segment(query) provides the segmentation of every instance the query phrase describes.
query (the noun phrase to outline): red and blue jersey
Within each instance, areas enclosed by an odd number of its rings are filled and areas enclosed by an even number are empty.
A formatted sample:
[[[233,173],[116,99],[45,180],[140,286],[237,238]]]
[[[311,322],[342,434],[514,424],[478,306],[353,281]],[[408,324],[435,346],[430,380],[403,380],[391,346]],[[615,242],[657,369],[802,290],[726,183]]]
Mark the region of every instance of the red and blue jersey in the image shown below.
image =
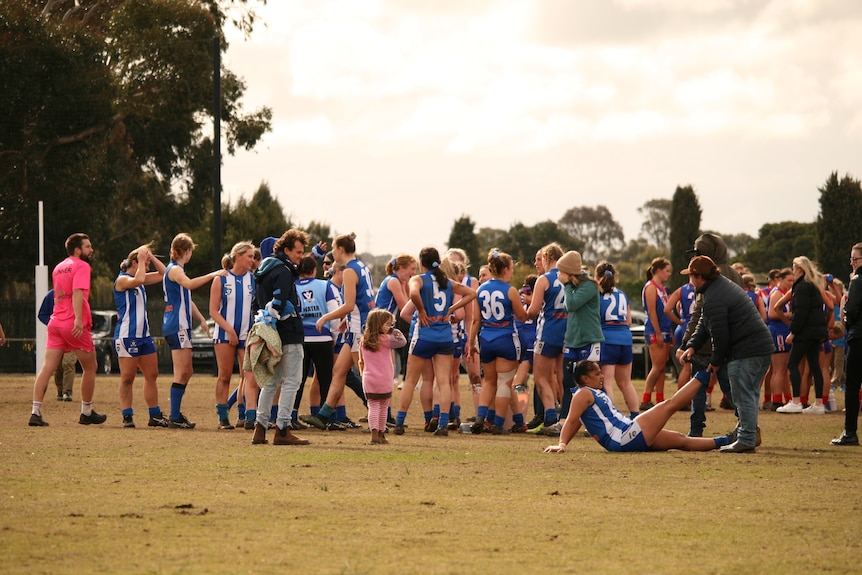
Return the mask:
[[[645,285],[642,291],[642,301],[644,309],[647,313],[647,318],[645,324],[644,331],[645,335],[673,332],[673,323],[669,317],[664,312],[665,305],[668,301],[668,296],[666,288],[661,284],[650,279]],[[653,303],[659,322],[659,326],[652,325],[652,320],[649,311],[650,307],[646,299],[646,288],[651,285],[655,287],[656,295]]]

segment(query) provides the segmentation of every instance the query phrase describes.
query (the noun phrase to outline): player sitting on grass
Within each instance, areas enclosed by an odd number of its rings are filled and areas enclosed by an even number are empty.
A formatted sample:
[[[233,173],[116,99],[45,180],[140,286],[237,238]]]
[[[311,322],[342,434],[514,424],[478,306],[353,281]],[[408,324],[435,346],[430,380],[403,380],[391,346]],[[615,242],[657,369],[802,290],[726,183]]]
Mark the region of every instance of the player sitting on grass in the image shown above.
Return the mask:
[[[595,361],[582,361],[577,364],[573,377],[580,387],[573,395],[567,420],[561,431],[559,444],[546,447],[545,453],[564,452],[567,444],[575,435],[583,424],[589,433],[608,451],[660,451],[674,449],[693,451],[707,451],[717,449],[731,442],[727,436],[711,438],[690,437],[678,432],[662,428],[671,416],[682,408],[689,405],[698,390],[708,385],[710,374],[706,371],[700,371],[671,398],[642,413],[633,420],[625,416],[614,407],[602,389],[603,381],[602,370]]]

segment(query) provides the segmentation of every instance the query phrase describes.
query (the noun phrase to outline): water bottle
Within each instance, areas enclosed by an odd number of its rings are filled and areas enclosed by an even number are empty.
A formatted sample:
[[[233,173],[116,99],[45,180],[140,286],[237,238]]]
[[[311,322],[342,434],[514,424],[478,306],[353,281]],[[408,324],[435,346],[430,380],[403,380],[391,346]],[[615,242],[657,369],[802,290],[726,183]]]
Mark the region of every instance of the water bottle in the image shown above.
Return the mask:
[[[830,412],[837,411],[837,407],[836,392],[835,388],[830,388],[830,392],[828,402],[828,408]]]

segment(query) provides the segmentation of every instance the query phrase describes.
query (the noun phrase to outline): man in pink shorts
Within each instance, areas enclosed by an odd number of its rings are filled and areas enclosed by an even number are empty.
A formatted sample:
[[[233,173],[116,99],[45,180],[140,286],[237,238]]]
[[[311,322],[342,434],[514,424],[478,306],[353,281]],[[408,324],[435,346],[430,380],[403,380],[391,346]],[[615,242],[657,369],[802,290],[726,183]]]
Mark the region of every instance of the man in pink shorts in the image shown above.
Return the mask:
[[[54,310],[47,327],[47,341],[44,364],[34,383],[32,409],[29,426],[48,426],[47,422],[42,419],[41,408],[49,380],[67,351],[75,351],[83,371],[81,387],[82,407],[79,423],[85,425],[105,423],[106,416],[95,412],[92,408],[97,363],[95,349],[91,336],[92,320],[88,301],[91,271],[89,263],[94,251],[88,235],[81,233],[74,233],[66,241],[65,246],[68,257],[55,267],[52,273],[55,301]]]

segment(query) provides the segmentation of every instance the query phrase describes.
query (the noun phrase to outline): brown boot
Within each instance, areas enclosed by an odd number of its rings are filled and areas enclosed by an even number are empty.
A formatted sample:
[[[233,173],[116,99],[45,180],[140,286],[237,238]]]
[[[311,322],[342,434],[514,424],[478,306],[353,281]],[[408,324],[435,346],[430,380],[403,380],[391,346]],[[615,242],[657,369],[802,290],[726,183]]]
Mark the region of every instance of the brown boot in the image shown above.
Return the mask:
[[[307,445],[310,443],[308,440],[302,439],[292,434],[288,427],[283,430],[276,427],[276,430],[273,445]]]
[[[256,422],[254,429],[252,444],[268,444],[266,437],[267,428],[263,426]]]
[[[387,440],[385,435],[385,431],[378,431],[378,440],[380,444],[389,444],[388,440]]]
[[[379,444],[381,443],[380,438],[380,432],[374,429],[371,429],[371,439],[370,443],[374,445]]]

